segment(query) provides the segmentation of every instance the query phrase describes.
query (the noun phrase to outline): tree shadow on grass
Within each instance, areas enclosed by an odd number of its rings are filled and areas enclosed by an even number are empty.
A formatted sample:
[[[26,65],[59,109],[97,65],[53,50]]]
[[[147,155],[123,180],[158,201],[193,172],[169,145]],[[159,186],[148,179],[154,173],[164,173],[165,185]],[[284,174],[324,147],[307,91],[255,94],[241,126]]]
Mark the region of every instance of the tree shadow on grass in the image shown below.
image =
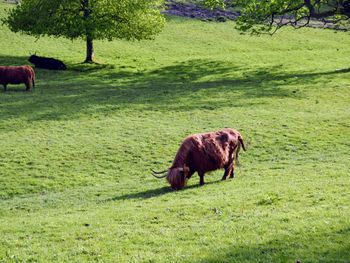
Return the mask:
[[[155,197],[159,197],[165,195],[169,193],[172,193],[176,190],[173,190],[170,186],[166,186],[160,188],[152,189],[141,192],[139,192],[117,196],[104,200],[104,202],[135,199],[147,199]],[[183,189],[178,191],[186,191],[192,189],[200,188],[203,187],[198,184],[195,184],[187,186]],[[221,180],[217,181],[206,182],[205,185],[209,185],[219,183],[222,181]]]
[[[17,88],[15,89],[7,89],[6,93],[3,88],[4,87],[0,85],[0,93],[5,93],[7,94],[16,93],[14,94],[19,93],[29,93],[33,91],[26,91],[26,87],[23,83],[23,86],[21,87],[22,89]]]
[[[29,54],[28,57],[20,56],[0,56],[0,65],[3,66],[17,66],[26,65],[30,65],[30,62],[28,62]]]
[[[319,82],[318,77],[349,73],[350,69],[337,70],[325,72],[284,72],[277,66],[268,68],[246,69],[226,62],[202,60],[190,60],[153,70],[139,71],[132,69],[119,69],[112,65],[71,65],[67,71],[52,71],[36,69],[37,79],[36,88],[32,95],[24,94],[20,96],[10,93],[6,96],[0,94],[1,103],[0,107],[1,115],[0,120],[4,120],[10,116],[25,118],[31,121],[42,120],[73,119],[79,115],[100,112],[105,113],[128,109],[133,110],[137,109],[148,110],[167,111],[218,110],[225,107],[249,107],[264,103],[260,98],[268,98],[301,97],[302,91],[298,93],[290,89],[290,85],[305,84],[311,85]],[[15,64],[26,61],[26,57],[0,57],[0,61],[4,61]],[[22,89],[22,87],[11,85],[8,90],[15,90]]]
[[[295,231],[293,231],[293,226],[290,226],[289,234],[280,235],[270,240],[261,243],[257,240],[245,240],[249,245],[235,245],[228,248],[226,253],[216,253],[212,257],[201,260],[197,262],[206,263],[233,262],[240,262],[244,263],[253,262],[350,262],[350,243],[348,242],[350,235],[350,226],[345,226],[332,232],[327,227],[327,231],[323,232],[316,232],[308,233],[308,229],[305,229],[303,233],[292,236]]]

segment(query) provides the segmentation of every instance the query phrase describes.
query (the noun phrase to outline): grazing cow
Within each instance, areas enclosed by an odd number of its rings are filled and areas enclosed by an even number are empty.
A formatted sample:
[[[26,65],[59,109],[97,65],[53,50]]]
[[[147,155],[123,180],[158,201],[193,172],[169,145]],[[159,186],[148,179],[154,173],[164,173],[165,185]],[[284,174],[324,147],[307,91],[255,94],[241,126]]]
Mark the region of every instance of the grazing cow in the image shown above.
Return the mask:
[[[4,87],[4,91],[8,90],[7,89],[7,85],[10,84],[19,84],[24,83],[26,86],[26,91],[31,91],[32,89],[35,85],[35,73],[32,67],[25,65],[27,66],[0,66],[0,82]]]
[[[238,163],[238,155],[241,147],[246,151],[243,141],[243,139],[239,132],[230,128],[227,128],[214,132],[199,134],[195,134],[188,137],[184,140],[177,153],[171,167],[167,170],[160,172],[153,171],[153,175],[158,178],[166,178],[169,183],[174,190],[178,190],[184,188],[189,178],[196,172],[197,172],[200,178],[200,185],[204,185],[204,174],[207,172],[219,169],[224,168],[225,170],[222,180],[226,180],[228,176],[233,179],[234,175],[234,165]],[[163,176],[157,176],[157,174],[165,173]]]
[[[67,68],[65,64],[61,61],[53,58],[42,57],[34,55],[31,55],[28,60],[31,63],[35,65],[35,67],[40,68],[52,70],[66,70]]]

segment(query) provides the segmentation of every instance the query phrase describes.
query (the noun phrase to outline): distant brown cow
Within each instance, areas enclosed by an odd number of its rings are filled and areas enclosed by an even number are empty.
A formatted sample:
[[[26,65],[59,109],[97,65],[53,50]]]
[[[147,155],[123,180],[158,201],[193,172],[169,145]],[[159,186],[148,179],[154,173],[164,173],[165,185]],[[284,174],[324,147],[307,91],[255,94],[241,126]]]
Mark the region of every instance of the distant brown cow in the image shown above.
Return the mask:
[[[200,178],[200,185],[204,185],[204,174],[207,172],[223,168],[226,170],[221,180],[226,180],[228,176],[233,179],[234,175],[234,167],[235,163],[238,163],[238,155],[241,147],[246,151],[243,141],[243,139],[239,132],[233,129],[225,128],[225,129],[214,132],[199,134],[195,134],[188,137],[184,140],[177,153],[172,165],[169,169],[162,172],[157,172],[153,171],[153,175],[158,178],[166,177],[167,180],[173,189],[177,190],[185,187],[187,181],[196,171]],[[160,177],[156,175],[167,172]]]
[[[7,85],[10,84],[19,84],[24,83],[26,86],[26,91],[31,91],[35,84],[35,73],[32,67],[28,66],[0,66],[0,82],[4,87],[4,91],[8,90],[7,89]]]

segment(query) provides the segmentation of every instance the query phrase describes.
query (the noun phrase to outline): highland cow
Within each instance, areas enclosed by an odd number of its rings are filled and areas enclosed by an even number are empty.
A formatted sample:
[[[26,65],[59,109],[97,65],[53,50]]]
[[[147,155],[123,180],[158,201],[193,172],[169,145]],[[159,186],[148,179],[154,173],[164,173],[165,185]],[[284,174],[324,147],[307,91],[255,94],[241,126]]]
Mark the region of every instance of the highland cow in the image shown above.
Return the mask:
[[[35,65],[35,67],[40,68],[52,70],[66,70],[67,68],[65,64],[61,61],[53,58],[42,57],[34,55],[31,55],[28,60],[31,63]]]
[[[206,172],[208,172],[224,168],[225,170],[222,180],[234,177],[234,172],[235,164],[238,164],[238,155],[241,147],[245,150],[243,139],[239,132],[233,129],[227,128],[214,132],[199,134],[195,134],[188,137],[184,140],[177,153],[171,167],[167,170],[160,172],[153,171],[153,175],[158,178],[166,178],[168,182],[175,191],[185,187],[188,179],[196,172],[198,173],[200,180],[200,185],[204,185],[204,176]],[[156,175],[166,173],[161,176]]]
[[[32,67],[28,66],[0,66],[0,82],[4,87],[4,91],[8,90],[7,89],[7,85],[10,84],[19,84],[24,83],[26,87],[26,91],[31,91],[32,89],[35,85],[35,73]]]

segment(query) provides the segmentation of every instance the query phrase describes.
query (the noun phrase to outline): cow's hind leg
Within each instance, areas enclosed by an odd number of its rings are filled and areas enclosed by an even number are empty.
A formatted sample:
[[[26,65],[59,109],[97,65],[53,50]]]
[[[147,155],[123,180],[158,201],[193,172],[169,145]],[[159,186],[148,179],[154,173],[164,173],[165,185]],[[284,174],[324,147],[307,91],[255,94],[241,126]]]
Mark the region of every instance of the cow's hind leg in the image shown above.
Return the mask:
[[[7,84],[3,84],[4,90],[5,93],[7,90]]]
[[[26,89],[26,91],[31,91],[32,89],[32,84],[30,80],[29,82],[27,82],[25,83]]]
[[[200,178],[200,184],[201,186],[204,185],[204,173],[199,173],[198,171],[198,174]]]
[[[222,180],[222,181],[227,179],[227,178],[230,173],[230,166],[226,166],[224,167],[225,171],[224,174],[221,180]]]
[[[230,177],[228,178],[234,178],[234,169],[232,169],[230,173]]]

